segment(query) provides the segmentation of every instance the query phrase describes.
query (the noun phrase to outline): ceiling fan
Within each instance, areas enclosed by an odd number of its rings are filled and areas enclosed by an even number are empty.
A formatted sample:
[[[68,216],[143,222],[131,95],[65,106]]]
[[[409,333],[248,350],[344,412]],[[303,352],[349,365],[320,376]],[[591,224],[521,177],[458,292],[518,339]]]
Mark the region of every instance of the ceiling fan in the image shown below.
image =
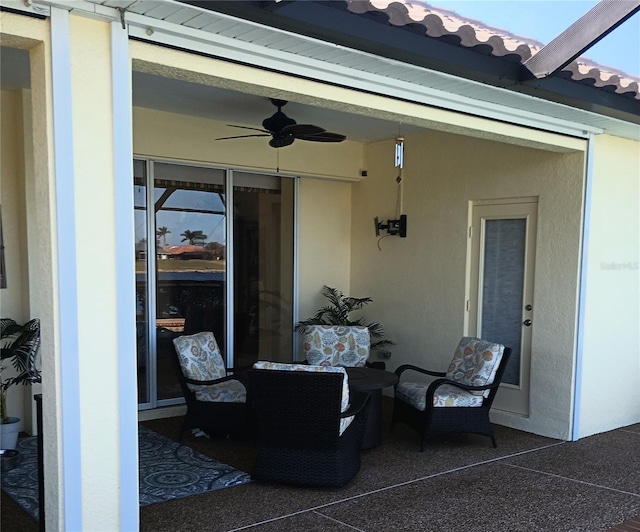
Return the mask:
[[[214,140],[222,140],[253,137],[272,137],[268,144],[274,148],[279,148],[291,145],[296,139],[317,142],[340,142],[344,141],[346,137],[340,134],[329,132],[318,126],[307,124],[298,124],[282,112],[281,108],[287,104],[286,100],[271,99],[272,104],[277,107],[277,111],[270,117],[263,120],[262,125],[264,129],[235,125],[228,125],[233,127],[257,131],[261,133],[217,138]]]

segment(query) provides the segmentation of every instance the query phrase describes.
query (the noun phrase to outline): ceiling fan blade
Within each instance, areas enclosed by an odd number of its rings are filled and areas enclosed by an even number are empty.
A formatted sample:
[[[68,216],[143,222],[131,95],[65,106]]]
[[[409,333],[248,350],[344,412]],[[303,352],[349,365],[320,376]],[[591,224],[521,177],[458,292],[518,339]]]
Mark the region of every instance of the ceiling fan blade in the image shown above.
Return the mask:
[[[316,135],[296,135],[297,139],[316,142],[341,142],[345,140],[346,136],[340,134],[328,132],[324,132]]]
[[[326,130],[320,127],[314,125],[306,124],[293,124],[295,125],[290,125],[283,128],[282,131],[288,134],[291,134],[299,138],[302,135],[315,135],[320,134],[325,132]]]
[[[269,133],[270,135],[270,131],[264,129],[252,127],[236,125],[231,124],[227,124],[228,127],[233,127],[238,128],[251,130],[258,131],[265,133]]]
[[[213,139],[216,140],[224,140],[241,138],[260,137],[265,137],[272,136],[268,133],[264,133],[262,134],[256,134],[246,135],[234,136],[224,137]]]
[[[269,145],[274,148],[278,148],[285,147],[291,145],[295,139],[292,135],[288,135],[283,137],[277,137],[273,138],[269,141]]]

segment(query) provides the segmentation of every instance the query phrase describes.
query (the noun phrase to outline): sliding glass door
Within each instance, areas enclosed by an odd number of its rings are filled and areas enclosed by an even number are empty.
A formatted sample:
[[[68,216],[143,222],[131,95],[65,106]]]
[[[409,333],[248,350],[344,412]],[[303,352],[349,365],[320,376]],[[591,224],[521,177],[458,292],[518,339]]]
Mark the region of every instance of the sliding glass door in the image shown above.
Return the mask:
[[[212,331],[229,366],[247,365],[259,359],[292,361],[294,204],[295,181],[289,178],[163,162],[136,160],[134,166],[136,233],[135,237],[137,306],[139,403],[147,408],[180,402],[181,395],[170,358],[173,339],[180,335],[206,331]]]

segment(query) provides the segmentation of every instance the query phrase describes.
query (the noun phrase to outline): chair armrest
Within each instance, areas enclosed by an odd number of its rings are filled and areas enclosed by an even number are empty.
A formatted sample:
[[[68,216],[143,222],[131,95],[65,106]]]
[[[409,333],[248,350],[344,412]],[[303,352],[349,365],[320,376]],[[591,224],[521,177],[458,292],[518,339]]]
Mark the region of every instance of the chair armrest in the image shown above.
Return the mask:
[[[433,400],[433,397],[438,387],[444,384],[449,384],[461,389],[468,391],[482,391],[498,387],[500,383],[499,382],[495,382],[489,385],[477,386],[472,386],[464,384],[445,378],[441,378],[431,382],[426,392],[427,404],[431,404]]]
[[[217,384],[227,381],[232,380],[237,380],[244,384],[242,380],[237,377],[229,375],[218,379],[208,380],[200,380],[192,379],[184,377],[183,378],[186,383],[197,385],[201,385],[205,386]]]
[[[398,367],[395,371],[395,373],[398,377],[400,379],[401,374],[406,371],[409,370],[415,371],[424,374],[439,377],[443,377],[447,374],[444,372],[437,372],[418,367],[413,365],[406,364]]]
[[[351,392],[351,402],[348,409],[340,415],[341,418],[348,417],[358,414],[361,411],[367,406],[370,398],[370,393],[366,392]]]

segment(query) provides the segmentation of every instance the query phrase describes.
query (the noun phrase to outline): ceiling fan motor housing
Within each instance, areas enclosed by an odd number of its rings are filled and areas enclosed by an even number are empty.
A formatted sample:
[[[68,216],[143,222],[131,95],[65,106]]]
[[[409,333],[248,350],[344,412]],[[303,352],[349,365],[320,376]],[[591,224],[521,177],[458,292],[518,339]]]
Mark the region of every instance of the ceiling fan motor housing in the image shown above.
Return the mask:
[[[279,132],[283,130],[286,126],[295,125],[296,121],[290,118],[280,111],[280,107],[279,110],[270,117],[264,120],[263,120],[262,124],[265,129],[271,132]]]

